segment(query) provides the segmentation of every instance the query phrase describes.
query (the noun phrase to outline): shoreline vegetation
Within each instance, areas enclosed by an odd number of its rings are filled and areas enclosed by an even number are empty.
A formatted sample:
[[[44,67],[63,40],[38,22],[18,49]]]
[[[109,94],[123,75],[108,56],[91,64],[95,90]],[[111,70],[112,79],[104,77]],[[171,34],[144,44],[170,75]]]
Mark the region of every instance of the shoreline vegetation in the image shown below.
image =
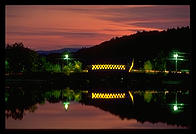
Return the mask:
[[[187,74],[166,74],[168,75],[162,74],[158,74],[138,73],[116,72],[90,72],[86,73],[71,73],[68,77],[66,74],[62,73],[26,73],[18,75],[14,75],[6,76],[5,82],[7,86],[12,85],[35,85],[33,86],[40,85],[45,85],[53,87],[66,87],[68,86],[72,88],[77,90],[79,89],[83,90],[85,89],[101,87],[108,88],[125,88],[123,89],[135,88],[133,89],[139,88],[143,89],[148,88],[152,88],[164,90],[165,88],[174,90],[181,89],[191,89],[192,81],[191,75]]]
[[[146,31],[138,32],[135,34],[118,37],[113,38],[98,45],[88,48],[83,48],[75,52],[71,52],[65,51],[61,53],[53,53],[46,55],[42,55],[31,49],[26,47],[21,43],[7,44],[5,50],[5,73],[6,83],[20,83],[24,82],[31,83],[54,83],[62,85],[75,85],[89,87],[101,83],[105,86],[113,85],[120,87],[132,87],[136,86],[159,87],[157,85],[169,87],[175,86],[182,87],[191,87],[192,71],[192,59],[191,55],[192,51],[191,46],[191,31],[190,27],[182,27],[175,29],[175,28],[162,31]],[[92,70],[92,64],[102,64],[125,65],[128,69],[131,65],[133,68],[131,72],[128,72],[120,70]],[[163,73],[167,71],[167,73]]]

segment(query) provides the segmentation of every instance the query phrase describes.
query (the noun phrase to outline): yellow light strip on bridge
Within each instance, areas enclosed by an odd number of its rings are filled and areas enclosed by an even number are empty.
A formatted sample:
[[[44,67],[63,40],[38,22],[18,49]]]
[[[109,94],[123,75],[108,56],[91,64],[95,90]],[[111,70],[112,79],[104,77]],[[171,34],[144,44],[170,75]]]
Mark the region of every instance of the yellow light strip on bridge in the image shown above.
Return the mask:
[[[120,99],[125,98],[125,93],[92,93],[92,99]]]
[[[134,64],[134,58],[132,61],[132,64],[129,70],[130,73],[132,69]]]
[[[134,101],[132,93],[129,91],[128,92],[129,94],[133,103],[134,103]]]
[[[104,69],[104,70],[108,69],[112,70],[116,69],[121,70],[125,70],[126,66],[124,65],[120,65],[106,64],[95,64],[97,65],[92,65],[92,70],[99,70]]]

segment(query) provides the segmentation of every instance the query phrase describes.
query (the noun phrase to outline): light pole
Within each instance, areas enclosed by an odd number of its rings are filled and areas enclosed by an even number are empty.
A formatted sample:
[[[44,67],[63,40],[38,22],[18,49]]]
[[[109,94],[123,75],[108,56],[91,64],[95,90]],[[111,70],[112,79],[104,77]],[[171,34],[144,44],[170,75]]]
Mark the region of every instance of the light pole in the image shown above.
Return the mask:
[[[184,107],[184,103],[178,103],[177,96],[177,92],[175,98],[175,103],[171,104],[172,106],[172,111],[176,113],[176,112],[179,113],[177,112],[182,112]]]
[[[178,50],[172,50],[174,51],[170,52],[170,56],[169,56],[168,60],[174,61],[175,59],[175,63],[173,62],[175,65],[175,71],[177,72],[178,71],[180,66],[178,65],[178,61],[187,61],[187,58],[186,60],[184,55],[189,53],[182,52],[176,51]]]
[[[178,54],[176,53],[172,56],[174,56],[176,63],[176,73],[177,71],[177,63],[178,59],[176,58],[178,58]]]
[[[63,55],[65,56],[64,59],[65,60],[66,58],[67,62],[67,66],[68,64],[69,55],[67,53],[66,55]]]
[[[63,70],[64,64],[64,60],[67,60],[67,64],[68,66],[69,55],[67,54],[63,54],[61,58],[62,60],[63,58],[63,62],[61,64],[61,72]]]
[[[63,102],[65,110],[67,111],[69,106],[70,102]]]

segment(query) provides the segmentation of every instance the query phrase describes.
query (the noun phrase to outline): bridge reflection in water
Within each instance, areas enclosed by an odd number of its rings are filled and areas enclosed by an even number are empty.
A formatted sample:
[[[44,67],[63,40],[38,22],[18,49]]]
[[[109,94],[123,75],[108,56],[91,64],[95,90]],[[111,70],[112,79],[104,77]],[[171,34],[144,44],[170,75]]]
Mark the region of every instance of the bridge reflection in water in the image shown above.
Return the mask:
[[[22,120],[26,110],[33,112],[37,110],[37,104],[45,104],[46,102],[53,103],[62,103],[62,107],[64,107],[66,111],[69,111],[69,108],[72,107],[71,101],[72,103],[74,101],[82,104],[97,107],[114,115],[119,117],[121,119],[135,119],[139,122],[144,123],[144,122],[159,123],[159,122],[166,123],[170,125],[184,126],[190,129],[192,120],[191,113],[192,109],[191,104],[191,94],[190,90],[180,90],[176,91],[166,90],[145,90],[123,89],[101,89],[79,90],[72,90],[68,87],[63,89],[40,89],[39,87],[31,89],[31,87],[24,87],[10,86],[6,88],[5,97],[6,105],[5,114],[7,118],[19,119]]]

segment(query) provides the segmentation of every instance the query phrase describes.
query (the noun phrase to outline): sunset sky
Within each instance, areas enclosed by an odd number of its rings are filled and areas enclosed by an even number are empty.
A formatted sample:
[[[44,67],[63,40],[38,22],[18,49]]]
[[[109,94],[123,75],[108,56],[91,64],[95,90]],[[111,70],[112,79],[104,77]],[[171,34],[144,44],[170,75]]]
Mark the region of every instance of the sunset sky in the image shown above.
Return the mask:
[[[190,9],[188,5],[87,5],[26,5],[7,5],[6,8],[6,45],[7,43],[11,44],[17,42],[23,42],[24,45],[34,50],[51,50],[65,48],[79,48],[83,46],[88,46],[97,45],[102,42],[111,39],[112,37],[119,36],[128,35],[144,30],[164,30],[168,28],[173,28],[185,26],[190,26]]]

